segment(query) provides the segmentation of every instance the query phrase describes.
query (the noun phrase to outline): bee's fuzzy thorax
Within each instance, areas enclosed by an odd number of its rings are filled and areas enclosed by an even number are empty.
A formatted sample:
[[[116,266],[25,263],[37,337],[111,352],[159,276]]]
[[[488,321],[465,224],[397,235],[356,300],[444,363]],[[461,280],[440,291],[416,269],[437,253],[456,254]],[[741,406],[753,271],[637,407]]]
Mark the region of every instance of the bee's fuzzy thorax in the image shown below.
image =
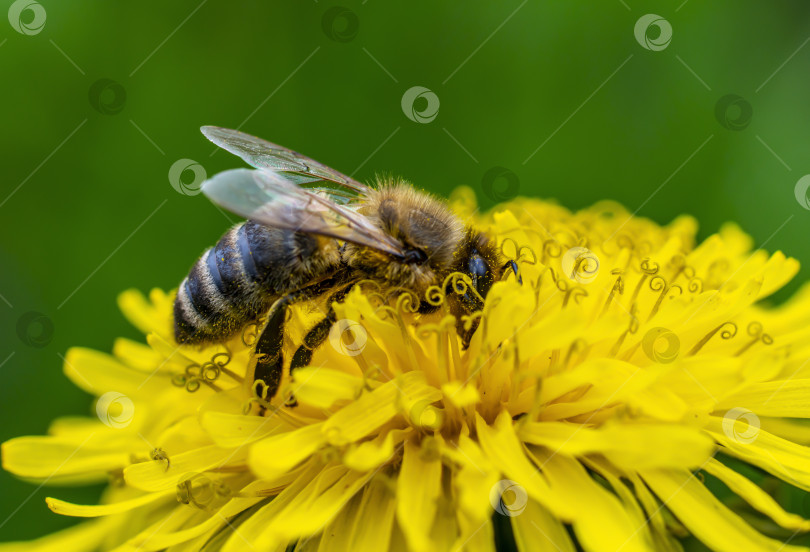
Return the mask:
[[[373,223],[402,244],[405,249],[419,250],[425,254],[428,260],[423,264],[406,263],[369,249],[348,244],[344,257],[350,266],[366,271],[391,284],[408,288],[418,293],[422,293],[448,272],[455,261],[456,251],[465,234],[464,225],[442,201],[425,192],[417,190],[404,180],[388,178],[379,179],[358,210]]]
[[[458,245],[464,236],[464,224],[443,202],[426,192],[418,190],[404,180],[390,180],[378,183],[378,187],[369,195],[360,211],[406,246],[424,250],[430,258],[430,264],[434,266],[447,266],[451,262]]]

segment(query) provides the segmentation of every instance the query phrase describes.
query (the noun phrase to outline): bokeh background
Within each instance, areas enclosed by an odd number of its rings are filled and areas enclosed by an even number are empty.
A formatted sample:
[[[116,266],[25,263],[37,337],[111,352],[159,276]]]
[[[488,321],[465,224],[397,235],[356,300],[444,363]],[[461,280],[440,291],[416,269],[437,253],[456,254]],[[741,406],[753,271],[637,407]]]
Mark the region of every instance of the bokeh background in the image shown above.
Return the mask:
[[[240,165],[239,160],[215,149],[197,130],[203,123],[239,128],[298,150],[362,180],[384,171],[402,175],[423,188],[445,195],[459,184],[473,186],[483,207],[517,194],[552,198],[574,210],[609,197],[662,224],[685,212],[698,217],[703,238],[731,219],[747,230],[760,247],[782,250],[806,263],[795,283],[775,298],[782,300],[810,275],[810,208],[798,182],[810,171],[810,4],[804,1],[639,1],[559,2],[528,0],[450,2],[357,0],[224,1],[110,2],[99,0],[2,0],[10,19],[0,18],[0,177],[0,416],[0,440],[44,432],[53,416],[90,414],[92,400],[61,376],[62,355],[73,344],[108,350],[117,336],[141,338],[116,311],[116,294],[127,288],[174,287],[198,255],[234,221],[196,193],[195,171],[210,174]],[[35,537],[74,522],[49,513],[42,499],[50,493],[72,501],[94,502],[100,489],[40,489],[0,472],[0,541]],[[747,473],[775,493],[787,508],[810,516],[810,503],[803,494],[774,487],[758,473]]]

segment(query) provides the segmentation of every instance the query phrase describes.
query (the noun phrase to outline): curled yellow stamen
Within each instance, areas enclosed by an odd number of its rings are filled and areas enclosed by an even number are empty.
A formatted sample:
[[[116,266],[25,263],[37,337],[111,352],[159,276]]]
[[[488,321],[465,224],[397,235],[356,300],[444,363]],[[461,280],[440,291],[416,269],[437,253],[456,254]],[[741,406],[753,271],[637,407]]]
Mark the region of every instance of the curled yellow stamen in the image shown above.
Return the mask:
[[[773,339],[769,334],[764,333],[764,329],[761,323],[757,321],[752,321],[747,328],[747,333],[752,339],[736,352],[734,356],[740,356],[755,344],[760,341],[767,346],[773,344]]]
[[[703,348],[713,336],[719,332],[722,339],[727,340],[733,338],[737,333],[737,325],[733,322],[728,321],[720,325],[715,328],[705,336],[688,352],[686,356],[691,356],[695,354]],[[729,329],[721,330],[728,325]]]

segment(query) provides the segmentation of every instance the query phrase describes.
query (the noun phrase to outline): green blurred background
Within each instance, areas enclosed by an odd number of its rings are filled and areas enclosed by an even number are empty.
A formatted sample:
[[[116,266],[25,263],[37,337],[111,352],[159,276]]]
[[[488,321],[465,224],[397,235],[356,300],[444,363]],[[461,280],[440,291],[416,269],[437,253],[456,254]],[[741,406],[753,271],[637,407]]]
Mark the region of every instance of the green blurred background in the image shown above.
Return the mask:
[[[168,178],[170,167],[181,158],[196,161],[210,174],[240,165],[239,160],[215,149],[197,131],[204,123],[239,128],[298,150],[363,180],[388,170],[442,195],[462,183],[475,188],[484,207],[511,193],[508,182],[517,183],[519,194],[553,198],[574,210],[609,197],[663,224],[685,212],[698,217],[704,238],[729,219],[739,222],[760,243],[810,262],[810,214],[794,197],[794,186],[809,170],[810,3],[799,0],[778,2],[728,1],[458,2],[356,0],[238,1],[111,2],[99,0],[41,1],[47,22],[24,35],[0,17],[1,228],[0,439],[44,432],[53,416],[90,413],[91,399],[61,376],[61,355],[73,344],[108,350],[117,336],[141,338],[116,311],[115,295],[127,288],[175,287],[201,251],[215,241],[231,222],[202,196],[178,194]],[[94,502],[100,489],[40,489],[0,472],[0,541],[35,537],[73,522],[49,513],[43,499],[49,492],[74,501]],[[410,120],[400,105],[404,92],[414,86],[429,88],[441,102],[437,117],[427,124]],[[634,36],[636,21],[647,13],[658,14],[673,27],[671,42],[663,49],[646,49]],[[652,25],[644,36],[654,45],[662,40],[660,26]],[[791,510],[802,510],[802,495],[782,496]],[[496,166],[509,170],[493,183],[484,176]],[[417,112],[434,108],[424,95],[413,105]],[[38,27],[31,10],[22,14],[23,25]],[[717,104],[730,93],[739,96],[718,109]],[[19,9],[19,3],[3,0],[3,8]],[[806,262],[798,281],[810,275]]]

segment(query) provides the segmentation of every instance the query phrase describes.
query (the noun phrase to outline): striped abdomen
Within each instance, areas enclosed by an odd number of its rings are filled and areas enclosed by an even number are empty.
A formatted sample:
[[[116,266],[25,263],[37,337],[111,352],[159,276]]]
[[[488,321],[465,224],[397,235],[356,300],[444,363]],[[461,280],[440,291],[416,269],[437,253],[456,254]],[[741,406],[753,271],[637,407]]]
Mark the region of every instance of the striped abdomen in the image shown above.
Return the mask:
[[[179,286],[174,306],[175,334],[178,343],[196,343],[226,339],[267,311],[274,301],[282,295],[330,274],[338,267],[340,257],[336,242],[308,234],[268,227],[249,221],[237,225],[224,234],[215,247],[208,249],[195,264],[188,275]]]

